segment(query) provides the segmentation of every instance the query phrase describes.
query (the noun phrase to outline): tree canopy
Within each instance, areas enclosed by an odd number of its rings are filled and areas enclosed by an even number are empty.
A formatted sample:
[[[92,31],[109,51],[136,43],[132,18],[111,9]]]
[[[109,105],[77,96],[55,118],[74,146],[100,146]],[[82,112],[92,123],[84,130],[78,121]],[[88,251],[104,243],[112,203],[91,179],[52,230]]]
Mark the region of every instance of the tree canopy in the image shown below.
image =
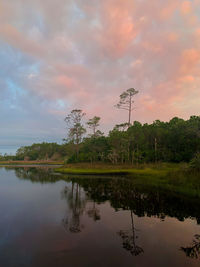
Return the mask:
[[[32,160],[41,159],[63,159],[68,162],[109,162],[115,164],[119,163],[121,164],[126,163],[135,164],[153,162],[157,161],[164,162],[190,162],[192,159],[191,166],[193,168],[199,164],[200,138],[200,116],[191,116],[189,120],[184,120],[177,117],[173,118],[168,122],[164,122],[157,120],[150,124],[134,121],[130,126],[123,124],[116,125],[106,136],[98,134],[99,121],[99,117],[95,117],[89,121],[93,134],[87,135],[82,119],[85,114],[80,110],[75,110],[67,117],[66,121],[71,123],[68,130],[69,136],[61,146],[55,143],[48,143],[34,144],[31,146],[21,147],[16,154],[15,159],[28,159]]]

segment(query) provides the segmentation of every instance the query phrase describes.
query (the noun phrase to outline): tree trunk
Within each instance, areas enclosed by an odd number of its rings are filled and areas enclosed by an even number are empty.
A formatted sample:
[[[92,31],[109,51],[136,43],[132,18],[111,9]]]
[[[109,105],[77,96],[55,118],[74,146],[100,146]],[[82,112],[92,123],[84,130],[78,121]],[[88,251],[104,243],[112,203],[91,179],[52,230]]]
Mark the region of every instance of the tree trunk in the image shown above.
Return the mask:
[[[155,163],[157,163],[157,139],[155,138],[154,142],[155,156]]]
[[[130,128],[131,115],[131,107],[132,109],[131,105],[132,103],[131,102],[132,98],[131,100],[131,94],[129,100],[130,101],[129,104],[129,120],[128,123]]]

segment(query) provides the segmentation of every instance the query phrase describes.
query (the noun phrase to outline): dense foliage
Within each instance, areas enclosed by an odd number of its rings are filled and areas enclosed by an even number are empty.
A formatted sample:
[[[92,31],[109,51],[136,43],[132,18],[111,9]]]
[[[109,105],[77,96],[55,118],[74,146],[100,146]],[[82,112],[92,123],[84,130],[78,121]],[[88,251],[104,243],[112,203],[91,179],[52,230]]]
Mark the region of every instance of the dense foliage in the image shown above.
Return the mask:
[[[34,144],[30,146],[25,146],[18,149],[16,155],[15,159],[18,160],[49,160],[47,159],[57,160],[61,158],[65,155],[65,145],[60,145],[56,143],[43,143],[39,144]]]
[[[81,142],[78,143],[68,139],[65,144],[60,145],[55,143],[50,143],[34,144],[31,146],[22,147],[18,150],[14,159],[19,160],[41,160],[45,159],[58,160],[64,160],[69,163],[76,162],[110,162],[114,164],[121,163],[129,163],[136,164],[141,163],[162,161],[167,162],[190,162],[193,158],[192,165],[193,166],[199,165],[199,154],[197,154],[200,149],[200,116],[191,116],[189,120],[184,120],[176,117],[167,122],[162,122],[157,120],[151,124],[142,124],[136,121],[130,126],[127,124],[116,125],[113,130],[112,129],[106,137],[99,130],[94,132],[86,137],[82,138]]]
[[[67,161],[72,162],[76,161],[78,162],[99,161],[117,163],[138,163],[162,161],[169,162],[189,162],[200,149],[200,116],[191,116],[189,120],[184,120],[176,117],[168,122],[162,122],[157,120],[151,124],[144,123],[143,125],[139,122],[135,121],[131,126],[126,128],[127,124],[118,125],[111,131],[109,133],[107,137],[101,136],[91,136],[84,139],[80,146],[79,155],[72,154]]]
[[[191,168],[196,170],[200,171],[200,152],[198,152],[198,154],[197,152],[192,160],[191,159],[190,166]]]

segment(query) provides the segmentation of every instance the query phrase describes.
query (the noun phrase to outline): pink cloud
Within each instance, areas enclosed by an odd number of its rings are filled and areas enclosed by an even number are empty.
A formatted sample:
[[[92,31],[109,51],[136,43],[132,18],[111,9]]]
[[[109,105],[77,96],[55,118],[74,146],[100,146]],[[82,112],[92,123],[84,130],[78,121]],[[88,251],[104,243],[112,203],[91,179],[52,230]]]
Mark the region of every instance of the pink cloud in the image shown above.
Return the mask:
[[[179,34],[174,32],[170,32],[167,36],[167,40],[170,42],[174,42],[178,41],[179,35]]]
[[[72,79],[68,77],[63,75],[58,75],[60,76],[56,77],[56,82],[59,84],[57,85],[66,86],[66,88],[68,88],[73,87],[73,89],[75,85],[75,81]]]
[[[103,117],[104,124],[117,123],[126,119],[126,113],[120,112],[113,107],[122,91],[130,87],[134,87],[139,90],[139,94],[135,101],[136,107],[133,118],[139,120],[167,119],[178,114],[189,115],[197,110],[200,95],[196,93],[195,98],[190,97],[190,108],[184,104],[187,100],[189,95],[189,87],[193,91],[198,90],[200,83],[198,77],[200,69],[200,24],[197,11],[197,1],[185,1],[177,0],[161,1],[113,0],[91,1],[87,0],[69,1],[60,0],[59,4],[54,1],[47,2],[42,0],[26,1],[20,0],[12,19],[8,7],[4,22],[0,28],[0,35],[4,41],[26,53],[39,58],[42,62],[38,75],[32,79],[24,80],[25,88],[47,101],[53,102],[58,99],[62,99],[66,104],[64,111],[79,107],[87,111],[89,117],[95,113]],[[23,7],[32,8],[34,14],[41,14],[44,29],[39,25],[29,25]],[[62,116],[62,110],[56,111],[56,106],[48,112]],[[30,35],[33,31],[36,35]]]
[[[191,75],[187,75],[180,78],[180,80],[181,82],[186,83],[191,83],[195,81],[195,78]]]
[[[163,20],[169,20],[172,16],[176,10],[179,4],[178,2],[180,1],[168,1],[166,6],[163,7],[160,12],[160,19]]]
[[[192,9],[192,5],[190,1],[183,1],[181,5],[181,11],[183,15],[191,13]]]
[[[43,50],[41,46],[32,40],[29,39],[20,32],[13,26],[9,24],[4,24],[0,25],[0,35],[2,39],[15,47],[16,47],[20,49],[25,52],[35,56],[41,56],[44,51]]]
[[[196,49],[193,48],[184,50],[183,49],[181,62],[182,63],[181,68],[181,73],[189,73],[193,72],[193,71],[196,66],[200,61],[200,49]]]
[[[101,8],[101,29],[98,33],[98,41],[103,50],[106,54],[107,57],[114,57],[114,58],[122,56],[126,51],[129,46],[136,36],[137,35],[137,31],[135,27],[133,19],[129,11],[134,9],[134,2],[129,1],[117,0],[110,0],[108,1],[104,1]]]

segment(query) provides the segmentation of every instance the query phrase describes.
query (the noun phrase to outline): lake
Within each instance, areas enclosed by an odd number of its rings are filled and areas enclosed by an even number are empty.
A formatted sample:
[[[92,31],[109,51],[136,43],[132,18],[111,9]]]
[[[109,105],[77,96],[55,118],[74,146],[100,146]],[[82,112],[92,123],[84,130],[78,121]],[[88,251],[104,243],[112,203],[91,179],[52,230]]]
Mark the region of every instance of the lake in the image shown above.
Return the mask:
[[[162,189],[143,185],[133,185],[131,178],[119,177],[80,177],[55,174],[53,170],[43,167],[31,168],[27,167],[21,168],[0,167],[0,266],[7,267],[38,266],[36,267],[67,266],[73,267],[78,266],[149,266],[155,267],[160,266],[200,266],[200,200]]]

